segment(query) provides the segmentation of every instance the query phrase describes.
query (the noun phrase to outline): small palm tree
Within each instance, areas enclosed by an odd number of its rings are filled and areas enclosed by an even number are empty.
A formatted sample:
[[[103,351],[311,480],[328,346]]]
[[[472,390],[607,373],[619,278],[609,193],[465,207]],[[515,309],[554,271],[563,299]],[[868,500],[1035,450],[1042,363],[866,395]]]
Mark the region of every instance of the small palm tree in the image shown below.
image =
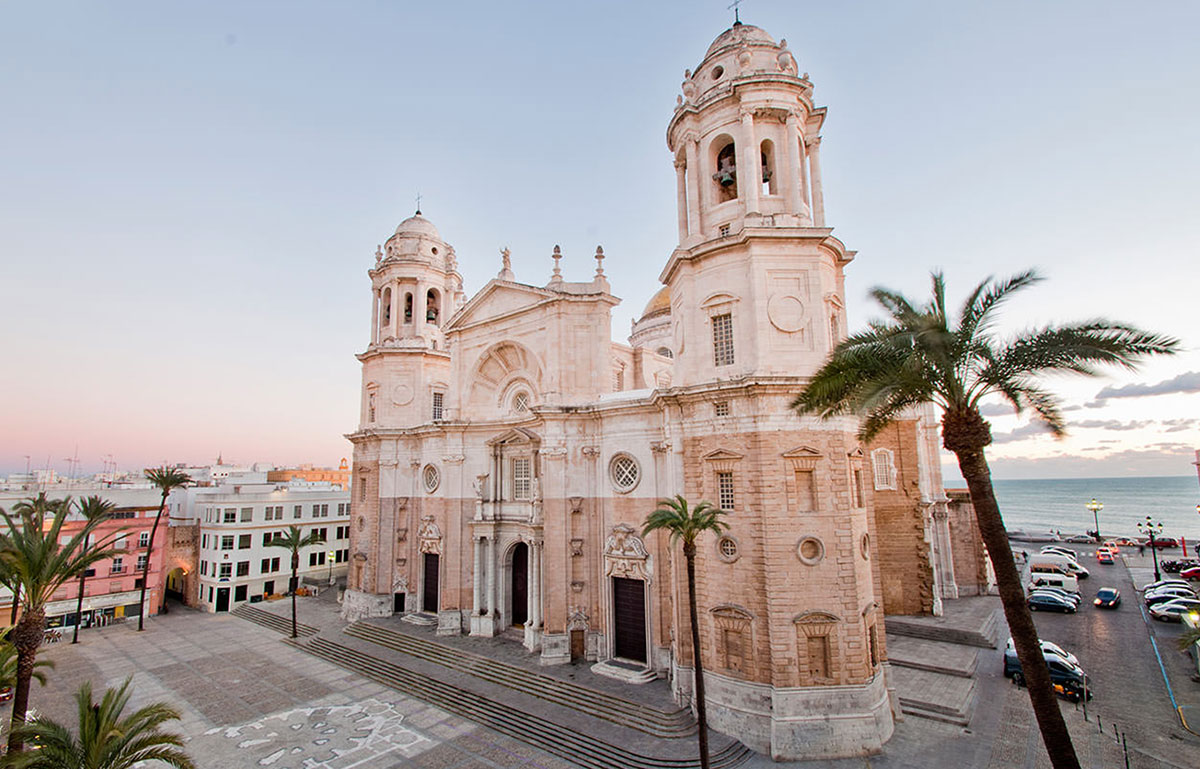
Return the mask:
[[[724,511],[703,500],[692,507],[682,495],[677,495],[673,498],[660,500],[658,508],[648,516],[643,525],[643,537],[658,529],[669,533],[671,543],[682,542],[684,555],[686,559],[692,653],[694,662],[700,760],[702,769],[709,769],[709,756],[705,693],[701,656],[695,581],[696,540],[704,531],[719,534],[729,526],[723,519]]]
[[[95,494],[84,499],[78,506],[78,511],[87,520],[95,519],[101,521],[106,520],[111,514],[115,506],[114,504],[101,498]],[[79,630],[82,623],[82,609],[87,571],[80,572],[77,603],[76,620],[73,631],[72,644],[78,643]]]
[[[43,493],[14,505],[15,517],[0,508],[4,529],[0,534],[0,559],[12,581],[21,591],[21,618],[8,635],[17,652],[17,666],[12,718],[13,731],[9,738],[9,752],[19,752],[23,746],[15,728],[24,722],[28,707],[30,684],[35,668],[37,651],[44,638],[46,605],[60,585],[75,578],[95,563],[112,555],[113,538],[92,541],[100,520],[88,520],[60,545],[59,538],[70,508],[70,499],[50,500]]]
[[[1182,652],[1191,652],[1193,648],[1196,644],[1200,644],[1200,626],[1187,628],[1182,636],[1177,639],[1178,648]]]
[[[17,650],[7,638],[8,633],[10,629],[6,629],[0,636],[0,689],[11,689],[15,687],[17,676]],[[53,661],[45,660],[39,660],[35,662],[31,680],[35,680],[42,686],[46,686],[47,680],[43,670],[53,669],[55,665]]]
[[[1041,281],[1032,270],[1003,281],[983,280],[967,297],[954,326],[946,303],[944,277],[936,271],[932,277],[933,300],[919,307],[900,294],[878,287],[870,292],[890,317],[841,342],[791,405],[799,414],[815,414],[825,418],[854,413],[863,417],[858,437],[866,443],[909,407],[932,401],[942,408],[943,447],[955,454],[963,477],[968,485],[979,529],[992,563],[1005,613],[1045,746],[1055,769],[1078,769],[1079,763],[1053,691],[993,489],[984,450],[992,441],[990,426],[980,414],[980,403],[989,396],[1004,398],[1018,414],[1027,408],[1057,438],[1066,432],[1058,400],[1038,382],[1045,375],[1071,373],[1096,377],[1098,366],[1110,364],[1132,369],[1146,356],[1174,353],[1179,341],[1102,319],[1026,331],[1004,342],[992,332],[996,309],[1014,293]]]
[[[35,719],[17,729],[20,738],[38,746],[38,750],[8,755],[0,764],[5,769],[130,769],[144,762],[160,762],[176,769],[194,769],[195,765],[182,748],[185,740],[182,736],[160,730],[164,723],[182,718],[178,710],[164,703],[151,704],[123,716],[130,697],[128,677],[119,688],[106,690],[100,702],[94,702],[91,683],[86,681],[75,694],[78,710],[78,733],[74,734],[65,726],[48,719]]]
[[[149,582],[148,577],[155,538],[168,497],[173,490],[185,487],[192,482],[191,477],[186,473],[177,469],[164,466],[148,470],[144,473],[153,486],[157,487],[161,493],[160,505],[153,524],[146,552],[142,573],[142,583],[139,604],[138,631],[143,631],[146,611],[145,599]]]
[[[298,526],[292,525],[284,535],[277,534],[267,545],[281,548],[291,551],[291,576],[289,585],[291,597],[291,638],[297,638],[296,593],[298,586],[298,571],[300,550],[305,547],[324,544],[324,539],[314,530],[305,535]]]

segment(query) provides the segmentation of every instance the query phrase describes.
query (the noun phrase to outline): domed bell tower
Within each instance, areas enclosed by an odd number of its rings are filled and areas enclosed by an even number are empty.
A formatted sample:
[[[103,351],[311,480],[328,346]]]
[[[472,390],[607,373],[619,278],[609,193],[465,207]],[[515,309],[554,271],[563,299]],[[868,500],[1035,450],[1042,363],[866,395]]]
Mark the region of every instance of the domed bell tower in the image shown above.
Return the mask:
[[[765,31],[739,22],[716,38],[695,70],[688,70],[666,136],[676,167],[679,244],[660,277],[670,287],[677,385],[744,376],[789,375],[814,371],[843,332],[843,268],[854,256],[826,229],[819,152],[825,108],[814,106],[812,82],[798,71],[796,59],[784,39],[777,43]],[[682,313],[682,308],[699,308],[702,312]]]
[[[443,326],[463,302],[462,277],[458,272],[454,249],[442,240],[435,226],[418,212],[400,224],[395,233],[376,251],[374,267],[368,271],[372,284],[371,340],[367,350],[356,357],[363,363],[361,429],[410,427],[447,417],[443,405],[449,385],[450,364]]]

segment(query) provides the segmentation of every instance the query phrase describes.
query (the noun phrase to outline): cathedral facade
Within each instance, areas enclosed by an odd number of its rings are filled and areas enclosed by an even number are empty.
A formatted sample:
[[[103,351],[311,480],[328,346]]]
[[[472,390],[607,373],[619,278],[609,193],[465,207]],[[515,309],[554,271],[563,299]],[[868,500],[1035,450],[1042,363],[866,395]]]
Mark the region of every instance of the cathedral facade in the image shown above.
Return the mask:
[[[540,285],[519,282],[504,252],[500,272],[472,297],[465,296],[453,249],[421,212],[403,222],[374,257],[370,343],[362,354],[362,408],[354,445],[350,571],[343,607],[347,620],[405,612],[444,633],[494,637],[496,643],[519,643],[546,665],[586,660],[600,673],[637,683],[666,676],[681,702],[691,698],[692,672],[685,561],[662,532],[643,538],[641,525],[660,499],[677,494],[725,509],[729,532],[699,541],[696,581],[711,725],[778,759],[857,755],[877,751],[892,733],[894,698],[889,693],[883,611],[935,612],[942,598],[955,595],[945,522],[935,423],[931,411],[916,412],[873,447],[858,442],[856,420],[799,418],[787,404],[845,333],[845,270],[855,256],[826,226],[819,161],[824,113],[786,43],[740,22],[716,38],[695,70],[687,72],[666,136],[677,174],[679,244],[661,271],[662,288],[633,327],[628,345],[612,342],[611,311],[616,303],[597,247],[594,278],[583,283],[563,280],[556,246],[550,280]]]

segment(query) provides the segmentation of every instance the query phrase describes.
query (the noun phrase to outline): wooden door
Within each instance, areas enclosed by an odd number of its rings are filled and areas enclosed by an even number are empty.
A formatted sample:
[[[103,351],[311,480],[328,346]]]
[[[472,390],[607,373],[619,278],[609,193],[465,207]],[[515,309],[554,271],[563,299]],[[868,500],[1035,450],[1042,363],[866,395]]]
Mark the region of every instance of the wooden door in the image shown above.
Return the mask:
[[[614,577],[612,581],[613,585],[614,651],[615,657],[642,662],[646,662],[646,649],[645,600],[644,581]]]
[[[513,550],[511,572],[511,601],[510,610],[511,624],[523,626],[528,620],[528,546],[524,543],[518,543]]]
[[[217,589],[217,597],[215,610],[218,612],[225,612],[229,610],[230,589],[227,587],[222,587]]]
[[[572,662],[585,659],[586,654],[585,631],[580,629],[570,630],[570,654]]]
[[[439,591],[439,555],[434,553],[425,553],[424,558],[424,571],[422,601],[422,611],[435,613],[438,611]]]

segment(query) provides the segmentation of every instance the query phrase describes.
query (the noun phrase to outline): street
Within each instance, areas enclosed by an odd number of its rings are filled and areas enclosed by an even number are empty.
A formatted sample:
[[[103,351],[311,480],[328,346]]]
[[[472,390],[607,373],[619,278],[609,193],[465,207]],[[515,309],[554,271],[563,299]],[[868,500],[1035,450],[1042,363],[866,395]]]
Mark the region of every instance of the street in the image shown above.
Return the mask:
[[[1114,565],[1097,564],[1091,551],[1080,550],[1081,563],[1092,573],[1090,578],[1079,582],[1083,598],[1077,614],[1034,612],[1041,639],[1053,641],[1076,655],[1087,675],[1095,696],[1088,705],[1089,721],[1099,719],[1106,733],[1114,727],[1126,735],[1130,748],[1178,762],[1181,757],[1194,759],[1198,737],[1186,733],[1173,706],[1162,674],[1165,668],[1178,703],[1200,705],[1200,684],[1190,680],[1194,665],[1188,656],[1178,651],[1176,642],[1183,632],[1181,624],[1157,622],[1143,613],[1141,595],[1134,587],[1154,580],[1150,553],[1143,557],[1125,551]],[[1120,589],[1123,601],[1117,610],[1100,610],[1091,603],[1102,586]],[[1154,637],[1163,666],[1161,670],[1150,637]]]

